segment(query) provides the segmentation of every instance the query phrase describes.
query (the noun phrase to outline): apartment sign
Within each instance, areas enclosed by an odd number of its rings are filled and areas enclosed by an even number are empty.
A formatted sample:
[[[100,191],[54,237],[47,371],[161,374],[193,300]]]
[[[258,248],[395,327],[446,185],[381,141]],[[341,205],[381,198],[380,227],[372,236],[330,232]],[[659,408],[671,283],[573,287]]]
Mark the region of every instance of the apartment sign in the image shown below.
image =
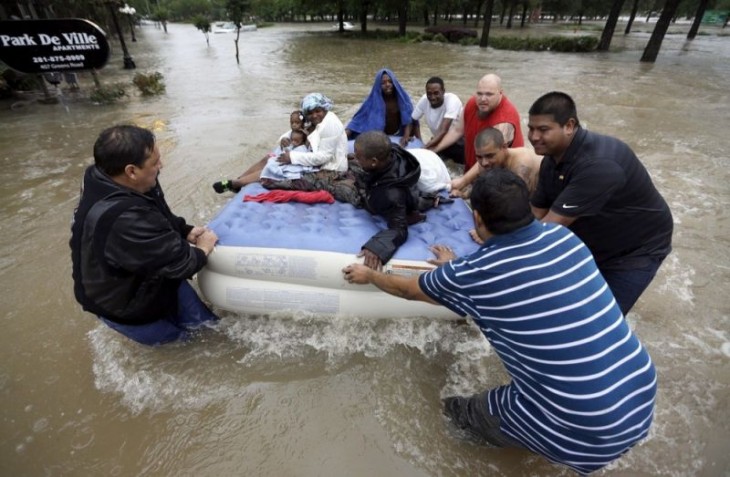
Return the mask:
[[[108,60],[110,51],[104,31],[92,22],[81,19],[56,19],[52,20],[22,20],[0,21],[0,60],[13,69],[23,73],[40,73],[87,70],[102,68]]]

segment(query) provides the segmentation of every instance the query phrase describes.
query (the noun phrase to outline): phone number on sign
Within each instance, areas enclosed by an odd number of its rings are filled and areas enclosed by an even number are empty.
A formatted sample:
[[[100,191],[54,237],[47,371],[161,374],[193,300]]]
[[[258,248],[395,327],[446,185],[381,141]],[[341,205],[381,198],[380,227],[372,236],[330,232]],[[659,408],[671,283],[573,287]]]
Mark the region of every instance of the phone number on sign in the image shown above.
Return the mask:
[[[38,57],[33,57],[33,63],[51,63],[64,62],[83,61],[85,57],[82,55],[64,55],[62,56]]]

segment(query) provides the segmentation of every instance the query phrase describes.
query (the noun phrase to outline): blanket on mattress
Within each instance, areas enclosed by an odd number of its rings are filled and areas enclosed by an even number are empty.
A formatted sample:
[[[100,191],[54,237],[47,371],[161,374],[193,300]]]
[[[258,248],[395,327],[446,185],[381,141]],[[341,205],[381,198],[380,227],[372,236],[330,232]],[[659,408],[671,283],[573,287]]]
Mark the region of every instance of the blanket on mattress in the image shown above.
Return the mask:
[[[243,201],[244,196],[268,192],[260,184],[255,183],[243,188],[218,214],[208,225],[219,236],[219,245],[235,247],[257,247],[339,252],[356,255],[371,236],[387,226],[384,219],[341,202],[310,204],[291,202],[282,203]],[[443,204],[427,212],[427,219],[423,222],[410,226],[408,239],[395,254],[393,259],[424,261],[434,256],[427,247],[436,244],[443,244],[451,247],[458,256],[472,252],[478,247],[471,239],[468,232],[473,226],[471,210],[463,200],[457,198],[453,203]]]

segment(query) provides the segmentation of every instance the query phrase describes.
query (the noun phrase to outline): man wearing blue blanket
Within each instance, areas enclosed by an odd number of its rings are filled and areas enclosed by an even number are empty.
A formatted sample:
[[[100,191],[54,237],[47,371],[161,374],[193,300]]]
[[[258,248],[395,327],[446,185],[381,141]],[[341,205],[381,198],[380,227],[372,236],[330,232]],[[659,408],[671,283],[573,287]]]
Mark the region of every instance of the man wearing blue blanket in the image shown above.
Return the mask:
[[[372,284],[393,295],[445,306],[462,316],[471,316],[503,362],[512,382],[468,397],[454,396],[444,399],[445,412],[454,424],[479,442],[504,447],[524,448],[584,474],[603,468],[647,436],[652,421],[656,394],[656,372],[648,353],[631,330],[587,247],[568,229],[558,224],[537,222],[532,214],[525,182],[509,170],[495,169],[483,173],[475,182],[471,196],[475,227],[484,242],[477,251],[461,258],[448,257],[445,247],[433,247],[439,258],[450,259],[445,264],[418,277],[390,276],[356,263],[342,269],[348,283]]]
[[[402,136],[406,126],[412,123],[413,104],[409,95],[398,81],[394,73],[388,69],[381,69],[376,73],[374,82],[371,91],[346,127],[347,139],[354,139],[361,133],[372,130],[381,131],[390,136]]]

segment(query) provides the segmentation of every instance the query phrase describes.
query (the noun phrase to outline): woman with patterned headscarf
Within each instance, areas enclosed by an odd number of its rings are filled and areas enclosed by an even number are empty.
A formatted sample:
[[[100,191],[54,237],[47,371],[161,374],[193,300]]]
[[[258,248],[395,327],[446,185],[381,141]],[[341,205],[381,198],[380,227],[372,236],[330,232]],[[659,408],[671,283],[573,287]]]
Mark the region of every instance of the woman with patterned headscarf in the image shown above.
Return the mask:
[[[277,163],[283,166],[291,164],[301,166],[299,177],[292,177],[291,173],[286,175],[290,178],[283,180],[276,180],[262,177],[261,173],[267,163],[267,157],[261,160],[236,179],[219,182],[213,185],[216,192],[231,190],[236,192],[249,183],[260,181],[263,186],[270,189],[315,190],[323,189],[314,184],[328,183],[337,179],[338,174],[344,174],[348,169],[347,154],[347,138],[343,124],[332,110],[333,103],[328,97],[320,93],[312,93],[305,96],[301,103],[301,111],[315,129],[307,136],[311,151],[285,151],[276,158]]]
[[[321,170],[326,170],[343,172],[347,171],[347,138],[343,124],[332,110],[333,103],[328,97],[320,93],[310,93],[304,97],[301,103],[301,110],[314,127],[314,131],[308,135],[311,152],[286,152],[277,158],[279,163],[286,164],[294,164],[317,167]]]
[[[354,176],[348,172],[348,161],[347,157],[348,141],[343,124],[332,110],[333,102],[322,93],[311,93],[303,98],[300,109],[314,127],[314,131],[308,135],[311,152],[299,152],[295,151],[285,152],[277,158],[278,163],[314,167],[314,171],[302,172],[301,177],[297,179],[276,180],[261,178],[260,182],[266,189],[282,189],[304,191],[326,190],[332,194],[336,200],[359,206],[360,197],[354,183]]]

